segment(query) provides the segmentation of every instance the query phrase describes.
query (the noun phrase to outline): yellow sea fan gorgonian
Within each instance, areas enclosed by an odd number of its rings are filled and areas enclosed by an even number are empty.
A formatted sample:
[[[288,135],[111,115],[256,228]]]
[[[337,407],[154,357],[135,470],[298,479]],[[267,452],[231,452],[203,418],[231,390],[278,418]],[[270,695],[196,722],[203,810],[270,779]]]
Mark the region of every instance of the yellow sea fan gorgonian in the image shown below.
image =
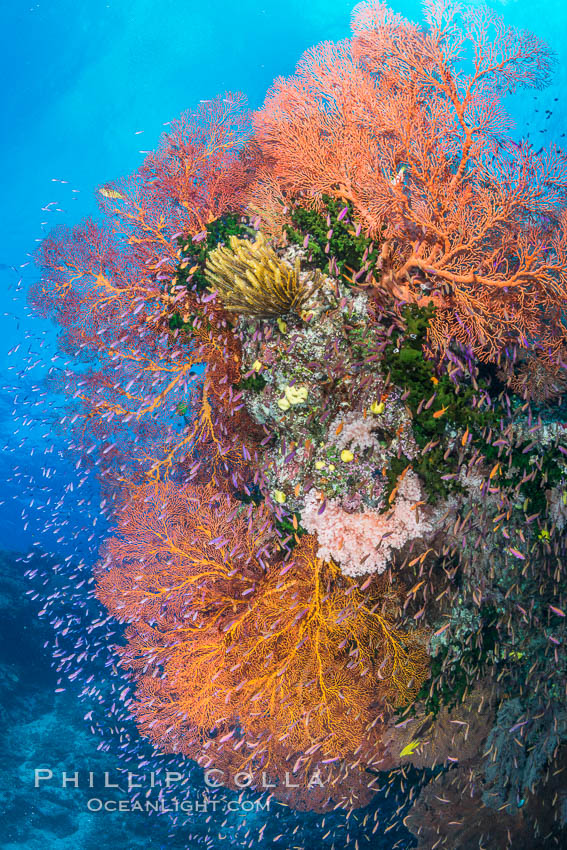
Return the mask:
[[[299,256],[292,266],[280,258],[266,242],[262,234],[258,233],[255,242],[230,236],[230,247],[222,246],[212,251],[207,260],[206,275],[212,290],[216,290],[227,311],[255,318],[274,318],[293,312],[300,314],[306,306],[309,299],[322,285],[324,278],[318,270],[301,275]]]
[[[165,751],[180,752],[193,758],[208,755],[213,761],[234,746],[239,771],[257,758],[283,772],[299,752],[315,763],[322,758],[352,758],[363,747],[373,751],[382,733],[377,721],[385,707],[404,706],[414,699],[428,673],[428,657],[422,633],[398,629],[387,613],[389,599],[385,584],[376,583],[376,605],[332,563],[317,558],[317,539],[303,534],[287,566],[272,563],[265,572],[255,553],[263,539],[238,513],[237,502],[211,488],[179,487],[170,483],[133,488],[118,511],[118,529],[106,543],[105,556],[97,568],[97,597],[126,624],[127,644],[120,651],[123,666],[133,673],[138,688],[132,710],[140,729]]]

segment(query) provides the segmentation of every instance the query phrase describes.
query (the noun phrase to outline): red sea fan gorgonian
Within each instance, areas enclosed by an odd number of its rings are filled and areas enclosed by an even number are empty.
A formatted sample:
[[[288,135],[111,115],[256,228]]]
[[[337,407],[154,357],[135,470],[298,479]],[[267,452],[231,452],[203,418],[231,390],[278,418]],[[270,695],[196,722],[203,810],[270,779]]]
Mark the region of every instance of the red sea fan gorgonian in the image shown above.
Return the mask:
[[[218,473],[227,475],[228,465],[221,458],[236,458],[241,450],[223,421],[236,415],[238,407],[231,387],[239,378],[239,348],[212,300],[171,284],[180,258],[180,240],[196,236],[208,222],[243,202],[248,170],[243,149],[245,118],[242,96],[228,94],[175,122],[159,148],[133,177],[99,189],[103,222],[88,221],[72,230],[55,230],[43,243],[37,258],[45,274],[30,296],[37,310],[56,319],[62,330],[61,343],[69,354],[95,364],[79,376],[72,366],[66,372],[66,390],[83,404],[73,423],[85,452],[104,441],[101,468],[113,480],[148,474],[158,479],[167,476],[178,459],[191,457],[198,442]],[[187,316],[198,313],[191,340],[172,331],[171,315]],[[179,419],[170,415],[178,407],[200,411],[191,433],[179,434]],[[205,382],[195,378],[203,364],[207,364]]]
[[[567,222],[564,209],[567,186],[567,158],[554,144],[536,153],[529,142],[516,143],[505,135],[511,124],[502,106],[503,94],[525,87],[541,88],[547,82],[553,62],[549,49],[532,34],[506,28],[500,17],[483,7],[461,8],[442,0],[425,2],[426,28],[414,25],[376,1],[358,4],[352,15],[353,39],[336,44],[326,42],[306,52],[292,77],[275,80],[261,109],[254,116],[255,136],[267,164],[256,182],[251,204],[267,222],[285,223],[285,200],[301,196],[301,204],[319,204],[323,194],[352,204],[355,220],[381,244],[376,280],[398,298],[419,303],[434,302],[439,307],[430,329],[430,345],[443,352],[452,339],[472,347],[481,359],[496,359],[506,345],[538,346],[549,361],[565,351],[565,305],[567,298]]]

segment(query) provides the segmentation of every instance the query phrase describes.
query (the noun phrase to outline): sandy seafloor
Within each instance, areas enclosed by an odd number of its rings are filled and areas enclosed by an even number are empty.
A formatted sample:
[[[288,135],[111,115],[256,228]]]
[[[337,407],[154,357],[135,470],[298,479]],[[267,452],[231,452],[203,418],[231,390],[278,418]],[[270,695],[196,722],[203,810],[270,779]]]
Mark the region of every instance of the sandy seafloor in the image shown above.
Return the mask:
[[[101,740],[92,734],[73,689],[55,693],[56,678],[50,667],[50,627],[37,617],[39,603],[28,600],[21,557],[33,548],[64,557],[80,548],[82,557],[94,558],[101,532],[95,505],[78,507],[68,493],[68,534],[58,540],[46,521],[47,512],[35,510],[53,489],[68,487],[75,470],[59,455],[50,435],[27,414],[42,367],[22,372],[30,350],[47,363],[56,336],[50,326],[26,314],[24,291],[35,275],[29,256],[41,236],[56,224],[71,224],[95,210],[92,188],[137,168],[146,150],[153,149],[166,123],[186,109],[225,90],[243,90],[254,108],[275,76],[290,73],[303,50],[320,40],[347,37],[352,0],[280,0],[244,4],[221,0],[197,3],[187,0],[57,0],[3,0],[0,11],[2,99],[0,241],[0,355],[5,387],[0,397],[1,479],[0,549],[6,550],[1,560],[0,721],[1,802],[0,849],[5,850],[72,850],[150,847],[182,848],[189,845],[183,829],[172,835],[167,820],[138,815],[97,817],[87,811],[88,789],[33,788],[33,769],[48,765],[57,770],[91,769],[99,774],[115,769],[115,755],[98,749]],[[530,93],[511,103],[519,135],[530,134],[532,141],[564,141],[566,129],[567,13],[561,0],[544,3],[531,0],[492,2],[511,25],[529,29],[550,43],[559,56],[554,84],[540,93]],[[409,834],[397,830],[360,846],[413,846]],[[411,18],[420,19],[419,3],[400,0],[392,7]],[[307,841],[311,815],[295,819]],[[193,846],[222,846],[225,837],[208,842],[196,837]],[[47,395],[38,403],[47,407],[57,402]]]

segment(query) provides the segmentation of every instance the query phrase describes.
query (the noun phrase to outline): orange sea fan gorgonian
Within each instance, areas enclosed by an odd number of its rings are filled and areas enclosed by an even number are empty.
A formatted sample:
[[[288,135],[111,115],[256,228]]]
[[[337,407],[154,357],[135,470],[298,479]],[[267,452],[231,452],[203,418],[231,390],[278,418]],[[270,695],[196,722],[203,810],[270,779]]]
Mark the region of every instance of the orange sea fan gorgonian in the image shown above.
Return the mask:
[[[419,635],[396,630],[386,609],[393,606],[385,593],[380,603],[341,575],[339,568],[316,557],[317,543],[314,537],[304,536],[287,562],[269,560],[264,537],[267,524],[262,510],[249,511],[250,520],[241,515],[242,508],[229,497],[207,488],[181,487],[168,483],[134,488],[119,511],[117,533],[107,542],[104,560],[97,569],[97,596],[126,625],[126,644],[120,651],[122,665],[130,670],[137,685],[132,710],[140,730],[164,751],[186,754],[205,766],[289,770],[299,757],[304,768],[330,759],[355,760],[355,751],[368,762],[379,757],[380,719],[389,708],[413,699],[427,674],[427,654]]]

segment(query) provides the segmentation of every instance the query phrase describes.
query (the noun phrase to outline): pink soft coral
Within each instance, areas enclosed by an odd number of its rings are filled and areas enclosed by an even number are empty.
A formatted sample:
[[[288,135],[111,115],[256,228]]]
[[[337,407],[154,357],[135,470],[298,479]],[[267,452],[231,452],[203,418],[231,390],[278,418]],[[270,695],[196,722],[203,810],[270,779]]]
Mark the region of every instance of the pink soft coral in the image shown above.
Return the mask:
[[[347,513],[336,499],[328,501],[323,512],[319,513],[321,503],[316,490],[312,489],[307,495],[301,517],[302,523],[309,533],[316,534],[319,542],[318,557],[325,560],[333,559],[345,574],[355,576],[371,572],[382,573],[387,569],[393,550],[398,550],[411,541],[428,537],[434,531],[434,520],[430,512],[426,517],[423,511],[419,513],[414,507],[422,498],[422,490],[418,477],[409,469],[400,482],[397,494],[391,509],[386,514],[367,509],[360,513]]]

